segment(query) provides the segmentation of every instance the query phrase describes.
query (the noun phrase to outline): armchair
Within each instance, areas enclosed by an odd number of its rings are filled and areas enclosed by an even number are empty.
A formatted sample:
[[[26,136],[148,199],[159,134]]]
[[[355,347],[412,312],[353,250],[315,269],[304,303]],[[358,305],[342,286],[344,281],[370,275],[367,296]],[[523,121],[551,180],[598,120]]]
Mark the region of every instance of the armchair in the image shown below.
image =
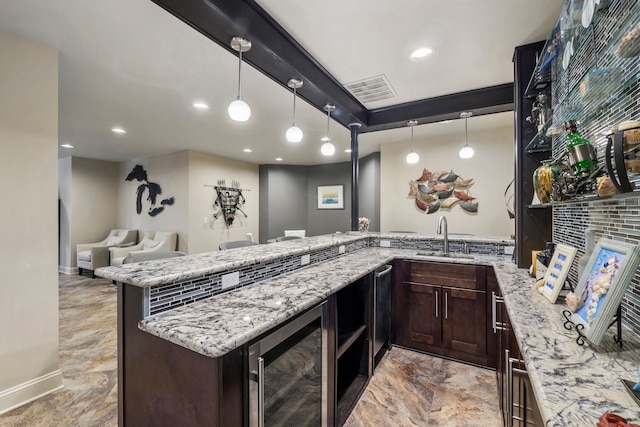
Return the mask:
[[[77,244],[76,252],[79,274],[82,275],[83,269],[94,270],[99,267],[109,266],[109,248],[116,246],[120,246],[128,244],[135,244],[137,240],[137,230],[121,229],[114,229],[109,232],[108,236],[100,242]]]
[[[148,231],[137,245],[125,247],[114,247],[109,249],[110,253],[110,266],[118,266],[122,265],[125,258],[130,255],[147,254],[153,253],[170,252],[175,251],[177,240],[177,232]]]

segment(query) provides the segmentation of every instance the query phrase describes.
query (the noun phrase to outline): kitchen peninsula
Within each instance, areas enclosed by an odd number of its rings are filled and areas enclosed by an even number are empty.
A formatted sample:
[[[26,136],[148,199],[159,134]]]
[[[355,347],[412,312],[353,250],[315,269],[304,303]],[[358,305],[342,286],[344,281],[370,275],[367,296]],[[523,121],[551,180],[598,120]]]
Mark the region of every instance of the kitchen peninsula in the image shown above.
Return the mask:
[[[385,264],[396,260],[484,266],[493,270],[529,375],[543,420],[547,426],[594,425],[604,412],[614,412],[632,421],[640,421],[640,409],[623,388],[620,378],[634,380],[640,353],[638,338],[624,330],[625,346],[621,349],[615,346],[609,335],[600,348],[576,345],[574,332],[563,329],[562,303],[552,304],[532,289],[533,280],[525,270],[516,268],[504,248],[514,245],[510,239],[451,236],[451,251],[458,253],[467,247],[474,258],[421,256],[417,253],[443,248],[440,236],[372,234],[334,234],[222,252],[214,252],[98,270],[97,274],[118,282],[119,302],[119,417],[121,426],[134,410],[127,407],[126,394],[144,396],[146,401],[142,419],[166,420],[169,414],[161,411],[181,411],[176,416],[186,425],[193,419],[195,407],[206,407],[223,426],[231,419],[238,424],[249,424],[246,415],[232,416],[233,412],[243,414],[248,370],[242,361],[248,344],[261,335],[321,302]],[[190,401],[190,395],[174,396],[170,404],[153,401],[161,398],[152,387],[179,385],[184,376],[201,373],[208,376],[207,365],[214,371],[212,378],[229,389],[224,395],[206,395],[209,383],[194,392],[204,402]],[[219,282],[213,286],[219,294],[191,303],[177,296],[196,293],[197,282],[208,281]],[[155,375],[154,382],[133,384],[126,377],[135,370]],[[239,285],[231,292],[221,292],[223,275],[234,274]],[[179,353],[186,366],[164,365],[163,360]],[[167,296],[183,302],[173,308],[163,309],[170,306]],[[309,255],[310,265],[303,267],[301,261],[305,255]],[[126,321],[138,315],[134,329]]]

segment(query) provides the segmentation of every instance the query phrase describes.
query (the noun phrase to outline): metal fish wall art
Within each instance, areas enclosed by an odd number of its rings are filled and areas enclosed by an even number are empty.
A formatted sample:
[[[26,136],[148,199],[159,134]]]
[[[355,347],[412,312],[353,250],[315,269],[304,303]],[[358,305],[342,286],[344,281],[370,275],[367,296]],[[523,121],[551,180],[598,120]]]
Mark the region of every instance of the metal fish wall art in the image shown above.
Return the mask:
[[[478,203],[475,197],[471,196],[469,189],[474,183],[473,179],[464,179],[453,171],[439,170],[431,173],[428,169],[424,168],[421,176],[417,179],[409,181],[410,188],[408,196],[415,197],[415,203],[418,210],[430,214],[436,212],[440,209],[450,209],[458,204],[462,210],[469,213],[478,213]]]

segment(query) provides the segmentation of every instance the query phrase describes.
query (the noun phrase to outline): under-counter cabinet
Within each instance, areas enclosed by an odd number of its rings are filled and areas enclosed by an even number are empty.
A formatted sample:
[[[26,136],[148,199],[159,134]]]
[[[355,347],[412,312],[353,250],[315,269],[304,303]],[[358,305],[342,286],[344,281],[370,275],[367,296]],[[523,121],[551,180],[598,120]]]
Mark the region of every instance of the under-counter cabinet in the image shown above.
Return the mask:
[[[486,279],[484,266],[430,262],[405,261],[403,280],[394,284],[394,299],[393,342],[401,346],[483,366],[490,366],[492,362],[487,347],[487,338],[488,332]]]
[[[373,287],[373,275],[369,274],[340,290],[329,298],[330,307],[335,303],[336,346],[335,359],[335,415],[336,425],[343,425],[365,388],[372,373],[372,330],[371,326]]]
[[[491,294],[492,306],[492,327],[497,337],[496,345],[498,358],[496,371],[499,401],[505,427],[545,426],[541,416],[515,335],[511,327],[511,323],[492,268],[488,268],[487,275],[488,290]]]

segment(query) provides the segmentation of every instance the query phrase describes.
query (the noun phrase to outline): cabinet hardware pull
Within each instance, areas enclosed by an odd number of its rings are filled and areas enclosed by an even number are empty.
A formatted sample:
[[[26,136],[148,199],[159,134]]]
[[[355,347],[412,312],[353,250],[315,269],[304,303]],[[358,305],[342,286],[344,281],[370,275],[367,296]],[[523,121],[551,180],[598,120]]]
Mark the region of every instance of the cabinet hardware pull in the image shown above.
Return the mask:
[[[376,274],[376,277],[379,278],[389,273],[393,268],[392,264],[391,266],[390,264],[385,270]]]
[[[438,291],[435,291],[435,317],[438,318],[439,316],[438,304],[439,296]]]
[[[264,414],[265,410],[264,405],[264,358],[260,357],[258,359],[258,417],[259,427],[264,427]]]
[[[510,357],[510,353],[508,349],[505,349],[505,361],[507,362],[504,367],[506,372],[505,371],[506,381],[506,400],[505,404],[506,408],[506,413],[507,427],[513,427],[512,412],[512,406],[513,402],[512,389],[513,383],[512,385],[511,368],[512,362]]]
[[[448,319],[448,292],[445,291],[445,319]]]
[[[492,321],[493,333],[497,335],[497,324],[496,322],[497,320],[496,315],[497,317],[496,310],[497,312],[496,301],[496,297],[497,299],[495,292],[492,292]]]

